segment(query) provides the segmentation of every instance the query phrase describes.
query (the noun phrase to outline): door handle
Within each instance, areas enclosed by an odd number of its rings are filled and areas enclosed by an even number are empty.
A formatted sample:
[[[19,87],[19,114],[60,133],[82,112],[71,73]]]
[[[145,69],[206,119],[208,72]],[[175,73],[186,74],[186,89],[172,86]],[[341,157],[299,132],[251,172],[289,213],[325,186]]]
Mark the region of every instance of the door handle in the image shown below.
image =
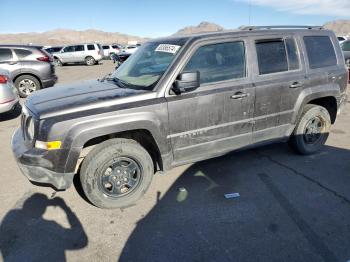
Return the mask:
[[[295,81],[297,82],[293,82],[289,87],[292,88],[298,88],[303,86],[303,84],[302,83]]]
[[[241,99],[249,96],[249,95],[248,93],[238,92],[236,93],[229,98],[234,99]]]

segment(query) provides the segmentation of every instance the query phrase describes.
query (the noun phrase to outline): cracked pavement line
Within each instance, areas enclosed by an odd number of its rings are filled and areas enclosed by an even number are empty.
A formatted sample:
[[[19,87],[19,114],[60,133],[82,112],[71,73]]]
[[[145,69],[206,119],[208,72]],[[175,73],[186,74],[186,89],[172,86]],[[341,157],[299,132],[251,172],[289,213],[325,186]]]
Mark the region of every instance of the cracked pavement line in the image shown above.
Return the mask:
[[[269,155],[259,152],[256,149],[255,152],[258,155],[263,157],[267,159],[273,163],[287,169],[297,175],[303,178],[325,190],[337,197],[341,199],[350,205],[350,199],[340,194],[334,190],[324,185],[320,182],[310,177],[287,165],[278,161],[279,160],[274,159]]]

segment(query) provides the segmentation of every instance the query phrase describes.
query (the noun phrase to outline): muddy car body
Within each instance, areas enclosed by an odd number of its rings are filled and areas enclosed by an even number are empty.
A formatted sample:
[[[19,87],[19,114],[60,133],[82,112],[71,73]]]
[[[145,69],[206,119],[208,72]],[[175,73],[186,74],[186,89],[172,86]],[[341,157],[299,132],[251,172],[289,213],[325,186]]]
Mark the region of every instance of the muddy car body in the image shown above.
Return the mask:
[[[320,149],[327,139],[329,129],[346,100],[347,72],[339,44],[333,32],[319,28],[246,28],[242,30],[158,39],[147,42],[114,73],[104,79],[40,91],[27,99],[21,121],[21,126],[14,135],[12,147],[21,170],[32,181],[53,185],[56,189],[65,189],[71,186],[74,175],[80,170],[80,178],[84,191],[91,202],[102,208],[124,207],[132,204],[145,193],[154,173],[166,171],[176,166],[222,155],[237,149],[280,141],[288,141],[299,153],[310,154]]]

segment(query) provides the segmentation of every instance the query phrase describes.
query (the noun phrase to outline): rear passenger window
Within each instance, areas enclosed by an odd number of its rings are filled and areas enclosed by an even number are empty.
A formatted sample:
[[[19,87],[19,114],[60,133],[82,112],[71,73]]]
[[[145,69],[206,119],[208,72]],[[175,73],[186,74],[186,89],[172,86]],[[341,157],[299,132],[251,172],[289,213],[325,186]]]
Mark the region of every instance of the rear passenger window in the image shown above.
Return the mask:
[[[282,72],[292,70],[296,70],[300,68],[299,54],[296,43],[294,38],[289,37],[285,39],[273,39],[257,40],[255,44],[257,53],[259,72],[260,75]]]
[[[95,50],[95,46],[93,45],[87,45],[87,49],[90,50]]]
[[[226,80],[242,78],[246,76],[245,49],[244,44],[241,40],[240,42],[235,42],[215,44],[203,46],[198,49],[189,61],[183,71],[200,71],[200,80],[201,84],[222,81]]]
[[[0,61],[8,61],[12,60],[12,51],[9,49],[0,49]]]
[[[102,46],[103,49],[109,49],[109,46]]]
[[[16,53],[17,57],[21,59],[22,58],[24,58],[32,54],[32,52],[28,50],[22,49],[14,49],[15,53]]]
[[[327,36],[305,36],[304,41],[307,53],[310,68],[313,69],[325,67],[332,66],[337,64],[337,60],[333,45],[329,37]]]

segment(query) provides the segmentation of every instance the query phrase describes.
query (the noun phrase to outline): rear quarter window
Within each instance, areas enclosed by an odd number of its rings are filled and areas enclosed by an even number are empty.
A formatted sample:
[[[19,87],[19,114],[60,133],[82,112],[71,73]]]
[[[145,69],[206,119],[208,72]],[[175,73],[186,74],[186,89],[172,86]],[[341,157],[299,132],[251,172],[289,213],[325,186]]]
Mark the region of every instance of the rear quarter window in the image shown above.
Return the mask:
[[[28,50],[24,49],[14,49],[15,52],[18,58],[21,59],[26,57],[32,54],[32,52]]]
[[[309,61],[309,67],[312,69],[322,68],[324,67],[333,66],[337,64],[337,60],[335,52],[334,47],[331,40],[328,36],[304,36],[304,41],[308,59]]]

